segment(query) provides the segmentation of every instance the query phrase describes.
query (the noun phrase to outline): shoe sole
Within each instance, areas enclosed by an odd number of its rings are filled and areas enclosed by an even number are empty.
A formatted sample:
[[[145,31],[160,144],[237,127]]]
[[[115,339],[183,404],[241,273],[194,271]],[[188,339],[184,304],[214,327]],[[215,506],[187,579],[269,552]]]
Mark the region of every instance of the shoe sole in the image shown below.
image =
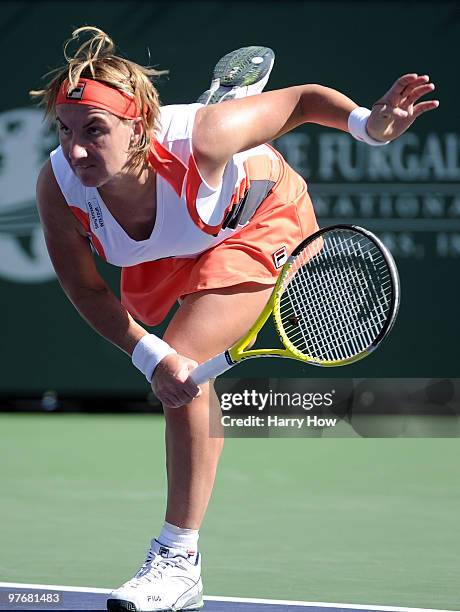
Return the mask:
[[[274,63],[274,53],[270,48],[258,46],[251,46],[242,48],[231,52],[220,59],[214,68],[211,88],[205,92],[198,98],[197,102],[208,105],[246,95],[253,95],[262,91],[267,82]],[[237,90],[245,88],[244,94],[239,96]],[[254,58],[260,58],[258,62],[254,62]]]
[[[111,599],[107,599],[107,608],[108,612],[141,612],[132,602],[125,600]],[[179,609],[187,612],[199,611],[203,608],[204,604],[203,600],[200,602],[191,605],[193,606]],[[157,612],[171,612],[172,608],[167,609],[154,611]]]
[[[107,608],[108,612],[138,612],[136,606],[132,602],[125,600],[107,599]]]

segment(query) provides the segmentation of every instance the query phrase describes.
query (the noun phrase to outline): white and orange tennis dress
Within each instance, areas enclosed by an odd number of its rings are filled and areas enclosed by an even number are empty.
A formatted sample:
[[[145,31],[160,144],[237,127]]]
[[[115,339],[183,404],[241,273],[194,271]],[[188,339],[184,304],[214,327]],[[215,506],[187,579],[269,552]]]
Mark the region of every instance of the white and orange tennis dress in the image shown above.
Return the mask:
[[[160,129],[152,144],[149,160],[156,173],[156,214],[155,225],[149,238],[139,241],[132,239],[117,222],[95,188],[84,186],[73,172],[60,147],[51,153],[51,161],[56,180],[72,212],[82,224],[95,250],[106,261],[122,268],[121,289],[122,303],[133,316],[148,325],[157,325],[162,321],[178,298],[195,292],[251,282],[273,285],[280,267],[298,243],[317,229],[316,219],[305,181],[288,166],[282,157],[270,145],[263,145],[235,155],[227,164],[221,183],[217,188],[210,187],[201,177],[192,153],[192,133],[195,116],[201,104],[164,106],[161,110]]]

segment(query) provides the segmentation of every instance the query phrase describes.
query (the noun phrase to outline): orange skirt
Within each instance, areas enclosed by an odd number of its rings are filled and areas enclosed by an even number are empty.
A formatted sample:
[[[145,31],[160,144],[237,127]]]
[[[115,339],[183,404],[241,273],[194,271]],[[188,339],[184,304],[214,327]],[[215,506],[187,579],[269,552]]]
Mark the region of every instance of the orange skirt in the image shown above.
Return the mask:
[[[319,229],[305,181],[283,161],[284,168],[280,178],[247,225],[224,241],[194,258],[168,258],[123,268],[121,280],[121,301],[133,317],[150,326],[160,324],[178,299],[193,293],[251,282],[274,286],[279,272],[278,255],[285,246],[288,256],[301,241]]]

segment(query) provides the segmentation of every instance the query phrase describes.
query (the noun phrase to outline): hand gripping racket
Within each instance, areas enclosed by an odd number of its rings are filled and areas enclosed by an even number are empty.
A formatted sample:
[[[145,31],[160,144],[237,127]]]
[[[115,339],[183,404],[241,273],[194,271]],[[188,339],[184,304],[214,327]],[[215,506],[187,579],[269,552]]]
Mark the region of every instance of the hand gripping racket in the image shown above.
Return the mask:
[[[353,225],[336,225],[319,230],[298,246],[282,268],[269,301],[247,334],[226,351],[201,364],[190,375],[197,385],[219,375],[243,360],[255,357],[288,357],[318,366],[330,367],[347,365],[363,358],[375,350],[392,328],[397,315],[400,299],[400,287],[397,269],[391,254],[378,238],[369,231]],[[271,313],[284,348],[264,349],[247,349],[249,345],[266,322]]]

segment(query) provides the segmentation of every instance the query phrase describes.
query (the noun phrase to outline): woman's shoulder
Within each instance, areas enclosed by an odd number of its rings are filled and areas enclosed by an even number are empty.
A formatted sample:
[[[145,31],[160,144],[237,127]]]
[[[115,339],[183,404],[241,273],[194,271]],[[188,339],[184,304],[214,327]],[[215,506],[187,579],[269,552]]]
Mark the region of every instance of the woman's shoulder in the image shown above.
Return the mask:
[[[48,159],[42,167],[37,178],[36,189],[36,203],[42,217],[46,215],[47,211],[59,210],[56,205],[66,204],[64,196],[56,178],[50,158]]]

